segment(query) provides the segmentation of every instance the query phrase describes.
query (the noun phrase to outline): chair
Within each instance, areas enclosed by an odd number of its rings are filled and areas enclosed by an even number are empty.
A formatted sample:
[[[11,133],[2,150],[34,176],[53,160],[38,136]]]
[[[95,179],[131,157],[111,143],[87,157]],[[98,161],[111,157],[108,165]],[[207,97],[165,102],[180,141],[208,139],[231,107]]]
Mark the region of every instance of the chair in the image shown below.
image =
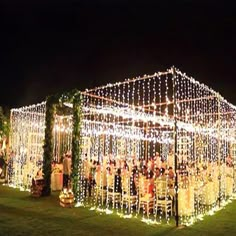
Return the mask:
[[[168,185],[167,180],[160,180],[158,179],[155,184],[156,194],[155,193],[156,201],[156,216],[157,214],[158,209],[160,209],[166,213],[166,219],[169,212],[171,216],[172,214],[172,198],[168,191]]]
[[[154,197],[149,193],[148,188],[149,190],[150,180],[145,178],[146,177],[140,177],[139,182],[139,200],[138,213],[140,212],[140,208],[144,209],[142,210],[146,209],[148,216],[151,209],[152,211],[154,208]]]
[[[103,188],[105,187],[103,186],[106,186],[106,181],[105,181],[102,179],[101,178],[102,172],[100,172],[95,174],[95,179],[96,185],[94,189],[95,191],[95,200],[96,204],[98,203],[98,199],[102,199],[101,200],[103,204],[106,200],[107,194],[107,190]]]
[[[128,206],[128,212],[130,213],[131,208],[135,205],[137,204],[138,197],[137,194],[134,194],[131,189],[132,185],[131,181],[131,177],[129,176],[124,176],[122,180],[122,199],[121,206],[124,207],[122,206],[126,203]]]
[[[120,203],[121,201],[121,192],[118,191],[117,187],[115,182],[118,181],[116,177],[115,179],[115,175],[111,174],[108,174],[107,179],[107,207],[109,204],[111,200],[113,208],[115,207],[115,203]],[[119,177],[121,178],[120,175]]]

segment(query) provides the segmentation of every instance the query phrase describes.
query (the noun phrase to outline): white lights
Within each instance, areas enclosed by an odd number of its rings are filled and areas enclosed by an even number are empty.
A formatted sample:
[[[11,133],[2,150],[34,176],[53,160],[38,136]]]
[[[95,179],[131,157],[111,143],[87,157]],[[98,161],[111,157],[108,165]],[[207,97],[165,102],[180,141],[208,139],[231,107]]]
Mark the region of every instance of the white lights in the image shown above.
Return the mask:
[[[36,176],[37,172],[42,168],[43,160],[43,145],[45,126],[45,118],[46,104],[47,103],[43,102],[38,104],[11,110],[11,124],[10,147],[12,151],[10,158],[10,165],[8,165],[8,183],[17,187],[21,189],[29,189],[31,185],[32,178]]]

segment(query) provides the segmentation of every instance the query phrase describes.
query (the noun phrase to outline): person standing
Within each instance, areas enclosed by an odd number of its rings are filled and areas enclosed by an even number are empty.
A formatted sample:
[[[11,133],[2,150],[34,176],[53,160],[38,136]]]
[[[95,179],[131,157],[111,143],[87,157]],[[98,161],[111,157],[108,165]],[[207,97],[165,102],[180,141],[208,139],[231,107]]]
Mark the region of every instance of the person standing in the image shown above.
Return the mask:
[[[64,159],[63,160],[63,188],[68,188],[68,184],[71,173],[71,159],[70,159],[68,154],[66,154]]]

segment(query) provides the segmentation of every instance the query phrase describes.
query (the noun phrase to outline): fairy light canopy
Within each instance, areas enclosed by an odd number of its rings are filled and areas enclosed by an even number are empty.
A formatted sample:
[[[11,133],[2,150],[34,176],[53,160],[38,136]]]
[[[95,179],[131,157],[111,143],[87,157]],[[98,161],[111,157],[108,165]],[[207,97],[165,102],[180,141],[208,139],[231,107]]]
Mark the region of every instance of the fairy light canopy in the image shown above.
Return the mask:
[[[177,125],[178,129],[183,129],[189,132],[200,132],[203,134],[209,134],[213,136],[218,136],[220,127],[221,136],[231,140],[235,138],[234,135],[226,136],[227,132],[232,132],[235,122],[235,107],[224,99],[221,95],[212,89],[181,72],[178,69],[172,68],[165,72],[161,72],[150,75],[127,80],[87,90],[83,92],[83,103],[84,125],[85,132],[95,132],[90,126],[93,122],[98,128],[98,133],[105,132],[112,133],[119,136],[121,135],[119,127],[123,127],[131,135],[129,128],[139,135],[134,134],[133,137],[138,137],[142,140],[147,140],[157,142],[161,142],[162,138],[158,138],[157,133],[169,133],[173,130],[175,119],[177,119]],[[72,104],[65,103],[66,106],[72,107]],[[102,122],[104,127],[98,125],[98,122]],[[116,131],[112,129],[107,127],[116,127]]]
[[[178,128],[191,132],[198,131],[211,134],[216,135],[216,130],[221,126],[222,137],[226,136],[227,132],[231,132],[230,139],[234,138],[233,128],[235,123],[235,107],[224,99],[221,95],[208,87],[176,69],[172,68],[165,72],[161,72],[132,79],[128,79],[122,82],[118,82],[113,84],[109,84],[92,89],[88,89],[82,93],[83,99],[84,127],[92,124],[97,126],[100,133],[106,129],[108,133],[112,133],[121,137],[120,128],[126,126],[124,135],[131,135],[131,130],[135,131],[133,137],[150,140],[157,141],[162,139],[155,138],[159,130],[169,132],[173,130],[174,122],[176,116]],[[30,114],[29,110],[34,113],[33,109],[37,110],[38,104],[28,107],[24,107],[17,109],[12,109],[12,114],[13,120],[18,112],[22,118],[26,114]],[[36,119],[31,115],[33,121],[32,125],[39,125]],[[102,129],[98,122],[102,122],[107,128]],[[64,123],[63,129],[69,133],[70,127],[66,128]],[[55,130],[60,130],[57,120]],[[71,108],[72,104],[64,103]],[[117,128],[114,132],[112,127]]]
[[[218,93],[201,83],[181,72],[178,69],[172,68],[164,72],[159,72],[152,75],[146,75],[142,77],[138,77],[113,84],[109,84],[92,89],[88,89],[81,94],[83,94],[84,134],[106,133],[124,137],[131,136],[135,139],[147,140],[157,142],[173,141],[173,133],[174,119],[176,116],[178,128],[191,132],[197,131],[205,134],[208,133],[214,136],[219,135],[218,130],[220,125],[221,136],[232,140],[235,138],[233,129],[235,122],[235,106],[229,103]],[[64,124],[60,128],[58,119],[57,118],[54,130],[58,131],[62,129],[67,132],[71,132],[71,117],[68,125]],[[17,109],[12,109],[13,117],[16,112],[23,113],[29,108],[24,107]],[[72,104],[65,103],[66,106],[72,107]],[[33,119],[33,125],[39,125]],[[228,131],[232,135],[227,135]]]
[[[236,159],[236,107],[230,103],[214,90],[173,67],[166,71],[127,80],[87,90],[80,93],[82,99],[80,108],[82,112],[76,134],[81,136],[81,143],[79,149],[78,174],[78,193],[75,201],[83,204],[90,201],[86,191],[87,185],[85,180],[87,175],[86,169],[90,162],[98,163],[96,170],[98,176],[104,176],[96,183],[101,185],[99,189],[104,190],[104,178],[108,178],[107,171],[111,166],[112,161],[116,161],[120,169],[124,163],[136,168],[137,177],[131,181],[142,185],[141,177],[143,170],[139,168],[141,162],[153,171],[166,168],[167,172],[164,176],[169,182],[168,171],[172,168],[174,177],[178,176],[179,180],[175,180],[174,184],[166,186],[168,192],[175,196],[175,206],[179,206],[175,221],[189,223],[193,217],[198,218],[203,214],[212,212],[234,192],[235,176],[232,165]],[[16,187],[29,188],[31,179],[42,166],[43,162],[43,143],[45,136],[46,102],[38,104],[11,110],[11,136],[10,140],[11,148],[14,152],[12,163],[9,167],[9,183]],[[79,113],[68,100],[67,95],[63,94],[52,116],[54,126],[52,130],[52,152],[49,156],[53,155],[52,161],[60,162],[63,154],[72,150],[74,130],[74,112]],[[163,218],[156,205],[153,215],[143,207],[143,215],[146,215],[148,220],[152,218],[161,222]],[[102,192],[102,199],[94,198],[94,205],[109,211],[109,198],[107,193],[106,198],[107,206],[103,204],[104,197]],[[136,198],[136,210],[142,206],[138,202],[140,188],[138,191]],[[118,204],[113,204],[113,208],[119,211]],[[166,216],[167,223],[171,216]],[[132,213],[135,209],[130,209]]]

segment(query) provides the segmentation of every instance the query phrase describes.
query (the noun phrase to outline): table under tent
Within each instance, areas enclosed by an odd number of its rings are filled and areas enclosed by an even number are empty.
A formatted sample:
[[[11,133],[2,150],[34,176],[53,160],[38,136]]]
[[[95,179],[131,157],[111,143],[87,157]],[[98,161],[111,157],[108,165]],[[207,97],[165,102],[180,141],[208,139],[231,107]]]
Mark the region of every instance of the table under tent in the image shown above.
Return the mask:
[[[206,214],[210,214],[225,205],[234,194],[235,182],[234,164],[236,156],[235,124],[236,112],[235,106],[227,102],[220,94],[174,68],[149,76],[139,77],[81,92],[80,96],[81,120],[77,138],[73,135],[74,111],[75,102],[62,102],[59,108],[55,109],[52,137],[53,160],[59,162],[64,152],[71,151],[73,140],[79,140],[79,156],[76,201],[78,205],[89,206],[94,209],[108,213],[115,212],[125,217],[141,215],[143,220],[150,222],[168,222],[174,214],[177,224],[188,224]],[[19,187],[29,187],[30,181],[37,169],[42,168],[43,158],[43,138],[45,125],[43,119],[47,120],[45,103],[32,106],[11,110],[11,123],[12,127],[11,144],[14,154],[12,168],[9,172],[9,183]]]

